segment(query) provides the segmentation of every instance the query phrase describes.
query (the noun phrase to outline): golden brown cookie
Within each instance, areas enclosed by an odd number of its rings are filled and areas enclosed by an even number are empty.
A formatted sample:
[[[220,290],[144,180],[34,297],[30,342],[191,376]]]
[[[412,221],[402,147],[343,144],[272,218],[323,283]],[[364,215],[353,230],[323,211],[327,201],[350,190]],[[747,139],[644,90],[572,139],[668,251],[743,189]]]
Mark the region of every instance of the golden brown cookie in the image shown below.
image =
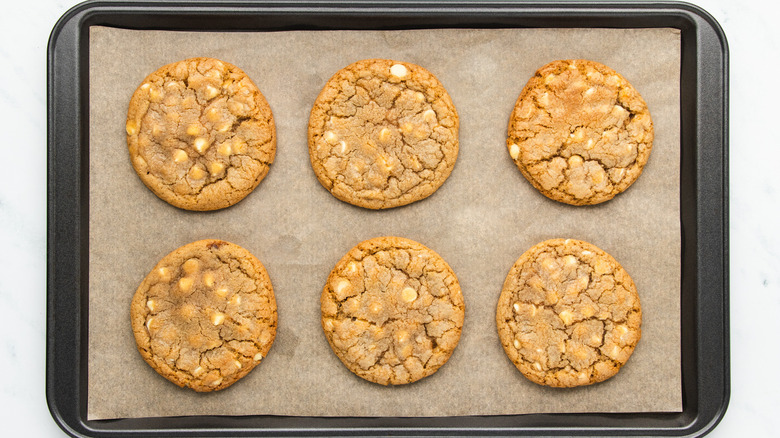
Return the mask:
[[[405,205],[428,197],[442,185],[453,169],[458,153],[458,135],[459,119],[453,103],[442,84],[427,69],[410,63],[380,59],[370,59],[354,63],[337,72],[327,83],[316,100],[311,112],[308,133],[311,164],[321,184],[340,200],[359,206],[372,209],[383,209]]]
[[[507,355],[525,377],[538,384],[556,387],[571,387],[591,384],[605,380],[616,374],[629,358],[641,336],[641,307],[635,285],[629,275],[614,258],[592,244],[572,239],[554,239],[542,242],[531,248],[520,257],[509,272],[498,302],[496,319],[499,337]]]
[[[585,60],[561,60],[549,63],[537,71],[522,91],[517,101],[509,122],[507,145],[511,157],[529,182],[548,198],[572,205],[590,205],[607,201],[628,188],[640,175],[650,155],[654,136],[653,125],[647,106],[641,96],[627,80],[610,68],[599,63]]]
[[[218,240],[200,240],[181,247],[164,257],[146,277],[137,290],[131,304],[131,321],[139,352],[147,363],[165,378],[180,386],[185,386],[199,392],[220,390],[229,386],[250,372],[267,354],[275,338],[277,323],[276,303],[270,279],[261,262],[245,249],[235,244]]]
[[[397,385],[411,383],[435,373],[448,359],[458,343],[464,319],[464,302],[457,278],[447,263],[434,251],[414,241],[398,237],[379,237],[360,243],[349,251],[336,265],[329,277],[321,295],[322,327],[332,349],[348,369],[363,379],[384,385]]]
[[[266,175],[275,156],[276,138],[274,122],[270,107],[256,86],[242,70],[226,62],[210,58],[193,58],[164,66],[148,76],[136,90],[130,101],[126,125],[128,148],[133,166],[144,184],[161,199],[181,209],[202,211],[221,209],[237,203],[250,193]]]

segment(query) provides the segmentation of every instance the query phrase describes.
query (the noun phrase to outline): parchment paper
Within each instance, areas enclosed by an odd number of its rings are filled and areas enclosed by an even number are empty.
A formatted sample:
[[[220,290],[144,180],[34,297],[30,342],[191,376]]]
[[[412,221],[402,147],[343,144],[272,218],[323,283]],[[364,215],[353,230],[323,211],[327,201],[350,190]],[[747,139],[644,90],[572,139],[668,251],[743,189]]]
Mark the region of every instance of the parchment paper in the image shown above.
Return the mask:
[[[140,31],[93,27],[90,32],[90,223],[88,419],[192,415],[440,416],[567,412],[656,412],[681,410],[680,344],[679,98],[680,32],[670,29],[537,29],[215,33]],[[369,211],[338,201],[320,186],[310,166],[306,138],[309,109],[325,82],[339,69],[355,61],[376,56],[420,64],[435,74],[448,90],[460,116],[460,156],[448,181],[428,200],[385,211]],[[143,185],[134,172],[128,156],[124,130],[128,99],[146,75],[165,64],[195,56],[215,57],[238,65],[255,81],[272,106],[278,132],[278,153],[266,179],[241,203],[217,212],[186,212],[164,203]],[[227,239],[248,249],[264,263],[273,282],[279,311],[278,336],[267,358],[245,378],[223,391],[204,395],[172,385],[144,362],[136,350],[129,317],[130,301],[139,283],[162,257],[181,245],[203,238]],[[495,329],[495,307],[507,271],[524,251],[540,241],[558,236],[588,240],[614,256],[627,270],[637,284],[643,310],[642,340],[620,374],[603,383],[574,389],[551,389],[528,382],[505,356]],[[466,304],[466,316],[461,342],[450,359],[436,374],[410,385],[383,388],[352,375],[332,353],[321,330],[319,296],[329,272],[342,255],[361,240],[383,235],[408,237],[434,249],[451,265],[461,284]],[[655,145],[645,172],[628,191],[603,204],[590,207],[572,207],[544,198],[523,178],[504,148],[508,117],[521,90],[536,69],[551,60],[581,57],[605,63],[624,75],[646,99],[655,124]]]

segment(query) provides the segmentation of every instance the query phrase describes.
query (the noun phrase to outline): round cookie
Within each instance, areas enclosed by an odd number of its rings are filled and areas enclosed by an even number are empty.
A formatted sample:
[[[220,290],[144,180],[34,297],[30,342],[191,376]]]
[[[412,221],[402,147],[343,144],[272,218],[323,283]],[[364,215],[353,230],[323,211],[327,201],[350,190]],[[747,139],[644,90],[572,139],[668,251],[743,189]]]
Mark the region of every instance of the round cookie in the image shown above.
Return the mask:
[[[275,338],[277,323],[277,314],[274,293],[269,277],[261,262],[245,249],[235,244],[218,240],[200,240],[181,247],[164,257],[146,277],[136,291],[131,304],[131,322],[139,352],[147,363],[161,375],[179,386],[185,386],[199,392],[220,390],[229,386],[250,372],[267,354]]]
[[[605,202],[624,191],[640,176],[651,152],[654,135],[652,120],[646,104],[640,95],[627,80],[610,68],[597,62],[582,60],[558,60],[545,65],[531,78],[519,96],[509,122],[507,144],[510,155],[522,173],[533,186],[550,199],[573,205],[590,205]]]
[[[311,164],[321,184],[340,200],[368,209],[383,209],[405,205],[428,197],[442,185],[453,169],[458,153],[458,135],[459,119],[452,101],[441,83],[427,69],[410,63],[380,59],[369,59],[354,63],[337,72],[326,84],[316,100],[311,111],[308,134]]]
[[[266,175],[275,156],[276,144],[275,125],[270,107],[256,86],[242,70],[226,62],[210,58],[193,58],[163,66],[145,78],[130,100],[126,124],[127,142],[132,164],[143,183],[156,195],[170,204],[183,209],[201,211],[221,209],[237,203],[250,193]]]
[[[496,319],[499,337],[507,355],[525,377],[538,384],[556,387],[573,387],[601,382],[615,375],[630,357],[641,336],[641,307],[635,285],[629,275],[614,258],[592,244],[572,239],[555,239],[541,242],[524,253],[512,267],[505,281],[497,306]]]
[[[414,382],[436,372],[448,359],[458,343],[464,319],[464,302],[457,278],[447,263],[434,251],[414,241],[398,237],[379,237],[360,243],[349,251],[336,265],[329,277],[321,295],[322,327],[332,349],[348,369],[363,379],[384,385],[398,385]]]

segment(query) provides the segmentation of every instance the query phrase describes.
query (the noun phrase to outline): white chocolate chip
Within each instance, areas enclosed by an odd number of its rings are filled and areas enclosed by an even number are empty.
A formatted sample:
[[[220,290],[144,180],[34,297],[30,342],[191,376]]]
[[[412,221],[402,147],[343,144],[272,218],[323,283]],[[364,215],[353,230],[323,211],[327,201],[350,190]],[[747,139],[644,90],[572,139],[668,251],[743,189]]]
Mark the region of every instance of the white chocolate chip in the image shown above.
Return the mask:
[[[211,319],[212,324],[216,326],[222,324],[225,318],[225,315],[219,312],[216,312],[212,314]]]
[[[206,272],[208,273],[203,274],[202,280],[204,284],[208,287],[213,287],[215,283],[214,274],[210,272]]]
[[[223,171],[225,167],[222,163],[217,161],[213,161],[208,164],[209,171],[211,175],[216,177],[218,175]]]
[[[242,368],[242,367],[241,363],[237,360],[233,361],[238,369]]]
[[[551,272],[555,271],[557,267],[556,266],[555,262],[550,258],[546,258],[541,262],[542,266],[546,271]]]
[[[155,318],[149,318],[146,323],[145,326],[146,324],[147,331],[149,331],[151,330],[150,327],[151,324],[154,319]]]
[[[222,287],[215,290],[215,294],[220,297],[223,298],[227,295],[228,291],[228,289],[224,287]]]
[[[340,297],[344,291],[350,286],[350,282],[348,280],[342,279],[337,284],[335,289],[336,295],[337,293]]]
[[[519,312],[521,308],[520,304],[517,302],[516,301],[513,305],[513,308],[516,313],[520,313]]]
[[[198,152],[202,154],[208,149],[210,145],[207,139],[203,137],[199,137],[194,140],[193,145],[194,149],[198,151]]]
[[[258,361],[262,360],[263,356],[261,353],[258,353],[252,358],[256,361]]]
[[[407,287],[402,290],[401,295],[402,300],[407,303],[410,303],[416,300],[418,296],[418,294],[416,290],[410,287]]]
[[[157,273],[161,281],[166,282],[170,281],[171,277],[170,274],[170,270],[166,267],[160,267],[162,268],[158,268]]]
[[[149,89],[149,97],[151,102],[158,102],[162,100],[162,91],[155,87]]]
[[[218,146],[217,152],[221,155],[227,157],[231,156],[232,150],[231,146],[228,142],[224,142]]]
[[[331,144],[336,144],[338,141],[338,136],[334,133],[331,131],[326,131],[324,135],[324,137],[325,141]]]
[[[539,371],[543,370],[542,369],[541,364],[539,362],[535,362],[534,365],[535,368]]]
[[[581,253],[585,256],[591,255],[592,253],[591,251],[585,250]]]
[[[590,87],[589,89],[584,92],[584,96],[586,96],[587,97],[591,95],[596,91],[594,87]]]
[[[205,171],[199,166],[193,166],[190,170],[189,175],[191,179],[198,180],[204,178],[206,175]]]
[[[404,79],[407,76],[408,72],[407,68],[404,65],[400,64],[394,64],[394,65],[390,67],[390,74],[400,79]]]
[[[186,162],[189,158],[188,154],[184,150],[180,149],[175,149],[173,153],[173,159],[175,163],[179,163]]]
[[[193,370],[192,374],[197,377],[199,375],[203,372],[203,368],[200,366],[199,366]]]
[[[567,326],[572,324],[574,317],[574,316],[571,312],[567,310],[562,310],[564,311],[561,311],[559,315],[558,315],[565,325]]]
[[[233,149],[234,153],[239,154],[243,154],[246,152],[247,144],[243,139],[238,137],[234,137],[233,142]]]
[[[354,262],[349,262],[345,271],[346,274],[349,275],[355,274],[357,271],[357,264]]]
[[[421,92],[416,92],[414,96],[414,97],[417,102],[421,102],[425,101],[425,95]]]
[[[407,331],[403,330],[400,330],[395,333],[395,336],[396,342],[401,343],[405,342],[409,339],[409,335]]]
[[[515,160],[519,157],[520,150],[519,146],[516,144],[511,144],[509,150],[510,155],[514,161]]]
[[[434,110],[430,109],[427,109],[423,114],[423,119],[424,119],[426,123],[431,124],[436,123],[437,119],[437,116]]]
[[[386,143],[390,138],[391,132],[390,130],[386,128],[382,128],[379,134],[379,141],[383,143]]]
[[[193,282],[192,278],[186,277],[179,279],[178,285],[180,290],[184,292],[188,292],[192,289],[193,283]]]
[[[226,120],[216,126],[219,133],[220,132],[226,132],[232,127],[232,123],[230,120]]]
[[[186,128],[186,133],[191,136],[195,136],[199,135],[201,131],[200,127],[196,124],[191,124]]]
[[[229,301],[230,304],[235,305],[240,305],[241,301],[241,296],[237,294],[234,294]]]
[[[156,303],[152,300],[148,300],[146,304],[150,311],[154,311],[156,306]]]
[[[382,307],[381,303],[377,302],[373,302],[369,307],[370,312],[377,314],[381,312],[382,308]]]
[[[545,92],[537,98],[537,103],[543,107],[546,107],[550,105],[549,97],[548,93]]]
[[[138,129],[139,129],[138,123],[133,120],[131,120],[126,122],[126,131],[128,135],[135,135],[138,133]]]
[[[182,267],[183,271],[187,274],[191,274],[195,273],[198,269],[200,264],[198,259],[194,258],[190,258],[183,263]]]
[[[620,182],[623,178],[625,176],[626,172],[625,168],[614,168],[610,170],[611,174],[611,178],[615,183]]]
[[[207,99],[211,99],[215,97],[219,94],[219,90],[211,85],[207,85],[206,87],[205,96]]]
[[[206,112],[206,116],[208,120],[212,122],[216,122],[219,121],[220,117],[219,111],[215,108],[211,108]]]
[[[214,381],[209,385],[213,386],[217,386],[222,383],[222,379],[221,378]]]
[[[513,342],[513,346],[517,349],[520,349],[521,345],[521,344],[516,338]]]
[[[578,155],[572,155],[568,160],[568,164],[570,168],[575,168],[580,167],[583,163],[583,159]]]

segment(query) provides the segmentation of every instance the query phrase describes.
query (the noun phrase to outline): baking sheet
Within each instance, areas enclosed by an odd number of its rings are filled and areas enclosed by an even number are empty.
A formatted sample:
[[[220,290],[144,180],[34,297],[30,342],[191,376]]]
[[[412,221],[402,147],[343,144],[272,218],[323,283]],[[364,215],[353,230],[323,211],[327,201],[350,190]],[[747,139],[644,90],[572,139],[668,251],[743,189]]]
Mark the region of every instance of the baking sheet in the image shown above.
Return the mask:
[[[681,412],[680,341],[679,105],[680,33],[674,29],[449,29],[393,31],[349,31],[224,33],[147,31],[94,27],[90,28],[90,166],[88,419],[200,415],[405,416],[489,415],[552,412]],[[447,89],[460,115],[460,154],[451,177],[434,195],[420,202],[387,211],[369,211],[335,200],[317,181],[309,163],[306,135],[309,111],[319,91],[333,73],[356,60],[374,57],[389,58],[420,64],[434,73]],[[124,126],[129,98],[146,75],[164,64],[195,56],[212,56],[238,65],[254,80],[273,108],[278,137],[277,156],[268,176],[253,193],[234,207],[214,212],[187,212],[168,205],[151,193],[135,175],[127,154]],[[203,238],[219,238],[239,244],[258,256],[268,270],[275,289],[279,315],[278,338],[264,362],[231,388],[208,395],[177,387],[155,373],[137,353],[129,319],[129,305],[136,287],[160,258],[181,245]],[[574,389],[543,388],[526,380],[503,353],[495,327],[495,307],[505,276],[516,259],[534,243],[553,237],[570,237],[592,242],[614,256],[636,281],[643,309],[642,340],[618,376],[600,384]],[[447,364],[432,376],[410,385],[383,388],[352,375],[330,350],[320,326],[319,295],[329,272],[342,255],[358,242],[381,234],[413,238],[438,252],[457,273],[467,305],[462,340]],[[525,181],[505,150],[506,123],[518,94],[535,70],[552,59],[585,58],[605,63],[624,75],[646,99],[655,125],[654,150],[642,176],[627,192],[599,206],[575,207],[548,200]]]

